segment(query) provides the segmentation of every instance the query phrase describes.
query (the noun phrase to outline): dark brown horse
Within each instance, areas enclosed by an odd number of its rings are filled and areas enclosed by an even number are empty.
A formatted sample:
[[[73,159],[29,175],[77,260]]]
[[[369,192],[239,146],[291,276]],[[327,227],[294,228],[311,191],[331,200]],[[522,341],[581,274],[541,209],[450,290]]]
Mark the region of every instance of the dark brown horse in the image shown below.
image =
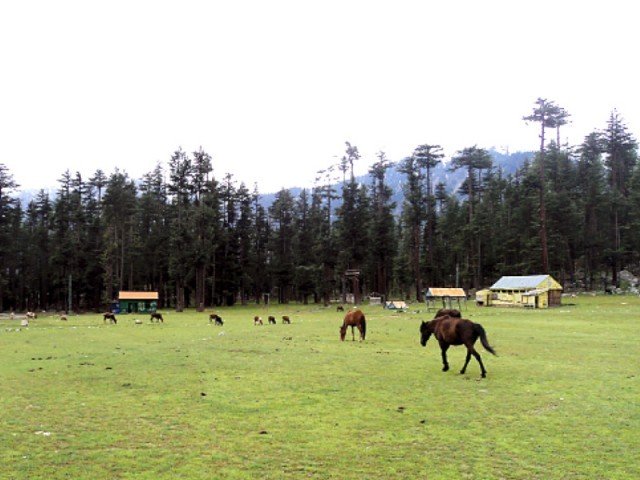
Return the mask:
[[[336,309],[337,312],[342,312],[344,311],[344,307],[342,305],[338,305]]]
[[[436,318],[428,322],[422,322],[420,329],[421,337],[420,344],[425,347],[428,340],[433,333],[440,345],[444,372],[449,370],[446,352],[451,345],[465,345],[467,349],[467,353],[465,362],[460,374],[464,374],[472,355],[477,359],[481,369],[481,376],[486,378],[486,371],[480,356],[473,346],[476,341],[479,337],[482,344],[485,349],[494,355],[497,355],[493,348],[489,345],[484,328],[480,325],[469,320],[445,315]]]
[[[222,326],[224,323],[221,317],[216,314],[210,314],[209,318],[209,322],[212,323],[212,321],[215,325],[219,325]]]
[[[289,316],[285,316],[287,315],[283,316],[282,317],[282,323],[285,324],[290,324],[291,322]]]
[[[164,323],[163,317],[161,313],[153,312],[155,313],[151,313],[150,321],[152,322],[156,319],[159,323],[160,322]]]
[[[276,324],[276,321],[274,316],[268,316],[268,323],[271,324]]]
[[[112,323],[117,324],[117,320],[114,314],[110,312],[107,312],[103,314],[103,322],[105,322],[108,320]]]
[[[462,318],[461,312],[459,310],[455,309],[450,309],[442,308],[437,311],[434,317],[434,319],[442,316],[448,316],[458,318]]]
[[[365,340],[366,332],[366,321],[365,316],[361,310],[355,310],[347,313],[344,318],[343,324],[340,328],[340,337],[343,342],[346,335],[347,329],[350,325],[352,332],[352,341],[355,341],[355,337],[354,328],[357,327],[360,333],[360,341]]]

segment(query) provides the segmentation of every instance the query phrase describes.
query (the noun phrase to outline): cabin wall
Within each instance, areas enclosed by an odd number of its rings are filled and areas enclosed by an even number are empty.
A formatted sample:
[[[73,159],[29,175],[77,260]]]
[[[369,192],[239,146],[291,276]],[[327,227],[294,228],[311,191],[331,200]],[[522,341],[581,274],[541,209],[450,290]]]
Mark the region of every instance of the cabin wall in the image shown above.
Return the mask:
[[[120,309],[120,313],[152,313],[156,311],[157,307],[157,301],[153,300],[142,300],[128,299],[126,300],[120,300],[119,303]]]
[[[529,295],[525,296],[523,291],[503,290],[505,291],[497,290],[498,291],[493,291],[495,299],[491,304],[498,306],[519,306],[531,308],[540,308],[545,309],[554,306],[561,306],[561,291],[557,290],[552,290],[547,292],[543,292],[537,295]]]

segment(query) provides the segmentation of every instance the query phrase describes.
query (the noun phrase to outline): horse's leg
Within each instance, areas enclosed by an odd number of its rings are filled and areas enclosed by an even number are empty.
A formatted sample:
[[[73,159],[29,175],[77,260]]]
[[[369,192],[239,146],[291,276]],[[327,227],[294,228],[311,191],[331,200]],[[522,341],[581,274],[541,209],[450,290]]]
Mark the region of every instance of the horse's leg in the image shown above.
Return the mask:
[[[446,353],[450,345],[442,342],[440,342],[441,352],[442,357],[443,367],[442,371],[446,371],[445,372],[449,370],[449,365],[447,359]]]
[[[465,363],[463,368],[460,373],[462,374],[466,372],[465,371],[470,359],[470,356],[473,355],[478,362],[480,366],[481,370],[481,377],[486,378],[486,371],[482,361],[479,353],[474,348],[473,344],[470,345],[466,345],[467,349],[467,355]]]
[[[464,374],[465,372],[471,357],[471,351],[468,347],[467,349],[467,353],[466,357],[465,362],[462,369],[461,368],[460,374]]]
[[[474,348],[471,353],[475,357],[479,364],[481,369],[481,377],[484,378],[486,377],[486,371],[482,361],[480,355]]]
[[[355,332],[354,334],[355,329],[354,325],[351,325],[352,335],[352,341],[355,341]]]

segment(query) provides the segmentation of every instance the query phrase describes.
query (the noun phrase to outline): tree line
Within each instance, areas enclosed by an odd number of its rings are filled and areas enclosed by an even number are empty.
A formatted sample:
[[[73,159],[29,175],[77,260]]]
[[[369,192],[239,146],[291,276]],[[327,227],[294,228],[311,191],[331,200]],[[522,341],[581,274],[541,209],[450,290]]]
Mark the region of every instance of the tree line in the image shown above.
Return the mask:
[[[386,173],[394,164],[380,151],[369,171],[370,185],[359,184],[354,175],[354,165],[361,158],[357,147],[347,142],[341,161],[319,172],[314,186],[295,195],[283,188],[267,208],[261,203],[257,185],[252,190],[229,174],[216,179],[211,155],[201,149],[190,153],[177,149],[164,167],[161,163],[137,181],[118,169],[109,175],[98,169],[88,180],[66,170],[52,199],[43,189],[25,206],[12,195],[19,186],[6,166],[0,163],[0,310],[86,310],[107,308],[120,290],[151,290],[160,292],[160,307],[180,310],[268,300],[326,303],[349,292],[358,297],[374,292],[388,298],[422,299],[425,287],[459,286],[471,290],[487,286],[503,275],[550,273],[568,287],[591,289],[620,284],[619,270],[640,261],[640,172],[636,141],[617,111],[612,112],[605,127],[588,135],[579,146],[560,145],[560,129],[568,123],[569,113],[547,99],[539,99],[525,121],[540,123],[540,150],[511,175],[494,166],[489,151],[476,145],[460,150],[447,162],[447,169],[465,171],[465,180],[455,192],[448,192],[444,183],[432,181],[433,169],[445,159],[438,144],[423,144],[395,165],[404,177],[402,206],[394,204]]]

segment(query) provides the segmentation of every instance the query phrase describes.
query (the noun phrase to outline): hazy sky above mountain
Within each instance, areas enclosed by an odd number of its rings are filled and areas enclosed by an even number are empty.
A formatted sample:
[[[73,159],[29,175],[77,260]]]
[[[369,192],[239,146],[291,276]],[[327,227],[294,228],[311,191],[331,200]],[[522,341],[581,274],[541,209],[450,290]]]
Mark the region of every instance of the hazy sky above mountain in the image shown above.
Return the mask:
[[[168,159],[179,146],[189,153],[201,147],[213,156],[215,176],[229,172],[252,187],[256,181],[261,192],[314,183],[315,172],[337,161],[347,140],[358,147],[362,156],[357,172],[364,174],[380,149],[392,160],[400,160],[421,143],[441,144],[448,156],[469,145],[534,151],[538,146],[537,126],[525,124],[521,117],[530,114],[538,96],[555,101],[573,116],[561,139],[578,145],[589,132],[603,128],[615,107],[636,137],[640,127],[640,88],[637,54],[637,8],[633,2],[615,0],[571,2],[546,1],[293,1],[52,1],[0,2],[0,35],[2,70],[0,77],[0,159],[24,188],[52,186],[66,169],[89,178],[98,167],[110,174],[117,166],[136,179]]]

